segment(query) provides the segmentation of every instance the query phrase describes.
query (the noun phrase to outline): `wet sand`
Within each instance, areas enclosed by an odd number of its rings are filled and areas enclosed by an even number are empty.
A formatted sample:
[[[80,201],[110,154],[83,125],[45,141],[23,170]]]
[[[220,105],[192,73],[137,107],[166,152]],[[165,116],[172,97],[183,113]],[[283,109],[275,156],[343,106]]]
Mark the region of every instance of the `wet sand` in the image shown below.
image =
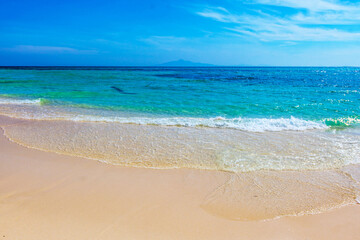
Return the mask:
[[[231,173],[216,171],[206,171],[185,169],[163,170],[136,168],[128,168],[101,163],[91,160],[45,152],[24,147],[9,141],[1,130],[0,143],[0,238],[5,239],[151,239],[299,239],[360,239],[360,206],[351,205],[314,215],[283,217],[274,220],[258,221],[235,221],[207,211],[204,204],[214,190],[224,185],[231,177]],[[2,125],[14,124],[13,120],[2,119]]]

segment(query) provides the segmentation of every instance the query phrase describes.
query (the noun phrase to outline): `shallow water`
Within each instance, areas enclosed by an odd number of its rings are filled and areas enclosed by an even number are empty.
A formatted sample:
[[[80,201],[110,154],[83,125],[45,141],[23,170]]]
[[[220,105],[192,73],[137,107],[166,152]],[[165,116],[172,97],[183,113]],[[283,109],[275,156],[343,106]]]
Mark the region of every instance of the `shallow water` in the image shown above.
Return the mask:
[[[53,120],[51,121],[30,121],[25,124],[6,127],[5,132],[8,137],[21,144],[44,150],[90,158],[118,165],[158,168],[190,168],[239,172],[245,172],[259,170],[298,170],[331,169],[339,168],[347,165],[359,163],[360,141],[360,136],[348,131],[337,132],[320,130],[307,131],[264,132],[260,133],[248,132],[230,129],[177,127],[95,122],[77,122]]]

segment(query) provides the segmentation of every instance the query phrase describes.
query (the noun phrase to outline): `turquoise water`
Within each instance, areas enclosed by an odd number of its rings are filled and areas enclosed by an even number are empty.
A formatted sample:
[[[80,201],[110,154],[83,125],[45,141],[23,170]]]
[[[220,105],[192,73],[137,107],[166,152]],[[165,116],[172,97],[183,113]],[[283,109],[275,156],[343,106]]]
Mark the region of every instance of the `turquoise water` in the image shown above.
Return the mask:
[[[184,68],[136,67],[132,68],[120,67],[60,67],[30,68],[0,68],[0,103],[35,104],[45,107],[53,106],[72,113],[77,112],[94,117],[110,117],[106,120],[149,124],[222,127],[245,129],[264,124],[257,130],[290,129],[298,130],[328,127],[354,127],[360,123],[360,68],[341,67],[337,68],[276,68],[264,67]]]
[[[26,121],[25,125],[4,127],[5,134],[14,141],[33,148],[84,157],[126,166],[162,168],[177,168],[181,167],[231,171],[284,170],[333,169],[360,162],[360,68],[154,68],[99,68],[0,68],[0,114],[21,118],[52,121]]]

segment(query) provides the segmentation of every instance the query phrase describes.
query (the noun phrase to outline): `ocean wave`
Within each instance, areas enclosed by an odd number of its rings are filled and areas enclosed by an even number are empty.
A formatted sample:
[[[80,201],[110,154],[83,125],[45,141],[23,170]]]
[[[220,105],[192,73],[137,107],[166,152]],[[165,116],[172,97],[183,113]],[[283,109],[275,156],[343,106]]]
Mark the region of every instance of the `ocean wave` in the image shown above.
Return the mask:
[[[327,126],[334,127],[348,127],[360,124],[360,118],[356,116],[355,117],[351,117],[335,118],[328,118],[324,120],[324,122]]]
[[[47,110],[37,108],[41,106],[41,102],[37,102],[25,102],[25,104],[29,104],[33,106],[28,108],[23,107],[19,109],[13,108],[1,108],[1,113],[12,117],[33,120],[66,120],[78,122],[97,122],[114,123],[127,124],[150,125],[184,127],[203,127],[214,128],[233,129],[254,132],[259,132],[294,131],[299,131],[321,129],[325,129],[329,128],[325,123],[301,119],[293,117],[287,118],[226,118],[222,117],[208,118],[182,117],[140,117],[130,116],[126,117],[112,116],[101,116],[99,111],[95,114],[84,114],[73,112],[75,111],[70,112],[48,106]],[[38,105],[35,109],[35,105]]]
[[[4,98],[0,98],[0,104],[4,104],[21,105],[42,105],[44,101],[47,101],[41,98],[32,100],[28,99],[18,99]]]
[[[128,124],[151,125],[169,126],[188,127],[200,127],[221,128],[225,128],[241,130],[253,132],[278,131],[283,131],[287,130],[298,131],[318,129],[324,129],[328,128],[324,123],[317,122],[299,119],[294,117],[288,118],[279,118],[275,119],[263,118],[232,118],[230,119],[221,117],[211,118],[197,118],[183,117],[161,118],[139,117],[110,117],[88,116],[81,116],[81,115],[73,118],[72,120],[77,121],[104,122],[114,122]]]
[[[258,132],[295,131],[300,131],[322,129],[351,127],[360,124],[360,118],[356,116],[339,118],[326,118],[318,120],[307,120],[295,117],[271,118],[257,118],[241,117],[235,118],[215,117],[211,118],[191,117],[165,117],[151,116],[147,117],[125,116],[114,116],[112,111],[112,116],[106,114],[98,109],[94,112],[92,107],[81,105],[70,105],[64,102],[56,104],[50,100],[41,98],[31,99],[0,98],[0,104],[7,107],[8,110],[2,109],[2,113],[10,116],[28,119],[45,120],[65,120],[85,122],[104,122],[128,124],[151,125],[186,127],[198,127],[221,128],[234,129],[252,132]],[[20,111],[15,107],[9,107],[12,105],[16,105],[20,106]],[[85,115],[84,110],[89,110]],[[127,114],[120,111],[119,114]]]

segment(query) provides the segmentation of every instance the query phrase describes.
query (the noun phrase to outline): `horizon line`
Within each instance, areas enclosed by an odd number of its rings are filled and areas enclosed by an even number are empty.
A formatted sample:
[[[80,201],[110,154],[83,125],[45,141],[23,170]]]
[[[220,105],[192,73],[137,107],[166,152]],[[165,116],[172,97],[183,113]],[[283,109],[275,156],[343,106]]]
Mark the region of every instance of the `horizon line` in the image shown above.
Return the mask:
[[[268,68],[279,67],[289,68],[292,67],[360,67],[360,65],[358,66],[348,65],[336,66],[318,65],[320,66],[314,65],[288,65],[290,66],[282,65],[221,65],[199,66],[172,66],[150,65],[0,65],[0,68],[12,68],[21,67],[25,68],[34,67],[76,67],[80,68],[83,67],[102,67],[106,68],[115,67],[126,67],[130,68],[145,67],[171,68],[214,68],[221,67],[225,68],[227,67],[231,68],[236,67],[244,68],[251,67],[270,67]]]

